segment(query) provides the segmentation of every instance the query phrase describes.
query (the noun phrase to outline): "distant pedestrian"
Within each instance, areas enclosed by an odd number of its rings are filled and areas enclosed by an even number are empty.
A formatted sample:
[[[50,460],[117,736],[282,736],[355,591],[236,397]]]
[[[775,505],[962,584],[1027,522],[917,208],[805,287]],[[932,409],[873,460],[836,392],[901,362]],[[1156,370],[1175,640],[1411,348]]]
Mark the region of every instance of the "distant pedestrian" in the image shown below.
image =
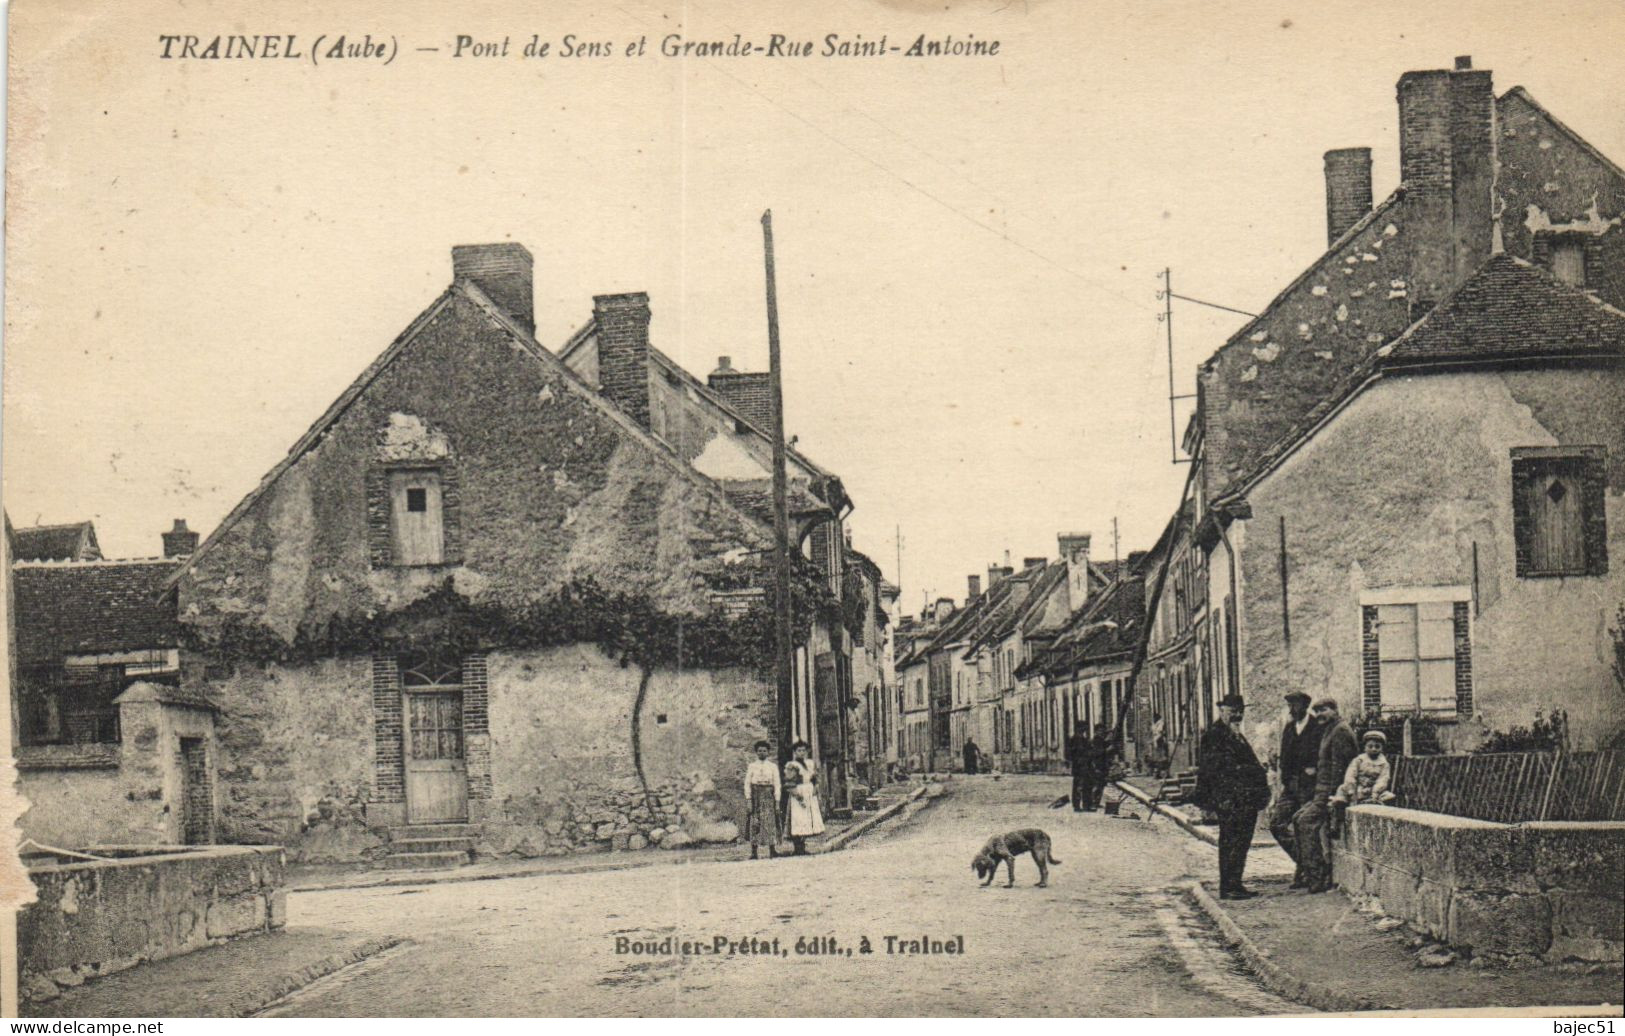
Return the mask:
[[[1294,840],[1303,863],[1306,889],[1312,894],[1331,890],[1331,798],[1348,766],[1359,750],[1350,725],[1341,719],[1336,699],[1324,698],[1315,703],[1314,710],[1321,736],[1316,766],[1315,786],[1310,799],[1294,817]]]
[[[967,738],[963,748],[964,772],[969,775],[973,775],[979,772],[980,751],[973,738]]]
[[[752,859],[759,859],[759,849],[766,846],[770,857],[775,857],[780,828],[778,805],[782,792],[779,770],[776,764],[768,759],[772,746],[768,740],[758,740],[754,745],[755,757],[747,766],[745,781],[749,810],[747,817],[747,838],[751,846],[750,854]]]
[[[1151,749],[1149,759],[1152,775],[1165,780],[1168,776],[1171,756],[1163,719],[1158,712],[1153,712],[1151,730]]]
[[[805,844],[806,838],[823,833],[824,829],[817,789],[817,764],[809,758],[810,748],[806,742],[797,740],[792,747],[793,758],[784,766],[785,827],[793,846],[794,855],[808,855]]]
[[[1094,785],[1096,779],[1095,756],[1095,746],[1084,721],[1078,720],[1073,734],[1067,741],[1066,752],[1072,775],[1072,806],[1074,812],[1093,811],[1097,806]]]
[[[1248,899],[1257,895],[1243,886],[1245,864],[1259,814],[1269,802],[1270,791],[1266,772],[1239,728],[1244,715],[1244,700],[1234,692],[1220,700],[1217,720],[1201,740],[1198,779],[1192,801],[1219,816],[1220,899]]]
[[[1389,789],[1391,781],[1391,767],[1384,753],[1386,746],[1386,736],[1381,730],[1367,731],[1364,737],[1364,752],[1353,759],[1344,772],[1343,782],[1330,802],[1337,805],[1356,805],[1364,802],[1389,803],[1396,797]]]
[[[1112,762],[1116,752],[1116,746],[1112,731],[1103,724],[1098,726],[1094,740],[1094,752],[1095,779],[1093,787],[1095,807],[1101,806],[1105,790],[1108,783]]]
[[[1281,788],[1270,810],[1269,827],[1276,840],[1295,862],[1292,889],[1306,886],[1305,872],[1293,831],[1293,818],[1313,795],[1321,732],[1309,708],[1310,696],[1302,691],[1292,691],[1285,695],[1289,713],[1281,733],[1278,762]]]

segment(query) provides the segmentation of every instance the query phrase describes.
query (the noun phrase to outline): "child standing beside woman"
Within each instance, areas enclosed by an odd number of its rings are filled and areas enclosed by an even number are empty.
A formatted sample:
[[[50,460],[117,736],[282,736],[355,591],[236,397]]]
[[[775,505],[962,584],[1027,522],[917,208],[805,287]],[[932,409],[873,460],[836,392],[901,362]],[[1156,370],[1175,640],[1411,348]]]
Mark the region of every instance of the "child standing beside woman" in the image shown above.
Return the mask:
[[[817,791],[817,766],[809,757],[811,747],[804,741],[797,740],[792,747],[793,758],[785,764],[784,775],[786,808],[785,825],[786,831],[794,847],[794,855],[807,855],[805,838],[823,833],[824,829]]]

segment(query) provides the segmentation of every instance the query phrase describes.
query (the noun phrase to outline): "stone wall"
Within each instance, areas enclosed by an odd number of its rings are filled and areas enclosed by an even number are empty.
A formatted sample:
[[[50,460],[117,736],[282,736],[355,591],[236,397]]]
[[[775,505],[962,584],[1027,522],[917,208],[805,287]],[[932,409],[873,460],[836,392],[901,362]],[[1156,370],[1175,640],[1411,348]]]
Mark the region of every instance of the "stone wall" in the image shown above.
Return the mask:
[[[1400,808],[1368,805],[1349,809],[1345,836],[1334,848],[1334,879],[1355,903],[1407,921],[1459,949],[1486,956],[1620,961],[1625,930],[1625,823],[1546,822],[1506,825]]]
[[[374,747],[370,657],[354,656],[305,664],[214,664],[192,675],[221,708],[216,731],[220,808],[219,841],[247,844],[281,844],[295,862],[358,860],[382,847],[382,839],[367,830],[365,809],[372,797]]]
[[[654,670],[645,684],[640,668],[622,665],[591,644],[544,650],[493,653],[488,657],[492,796],[477,849],[481,855],[551,855],[600,849],[634,849],[656,844],[670,848],[706,841],[732,841],[744,827],[743,772],[757,738],[770,737],[775,707],[771,682],[749,670]]]
[[[121,738],[120,743],[22,746],[17,749],[18,789],[29,805],[22,822],[23,834],[45,845],[75,849],[92,843],[179,844],[185,841],[180,738],[195,738],[203,743],[211,772],[216,760],[213,710],[196,703],[171,702],[172,688],[137,682],[118,697]]]
[[[221,847],[87,863],[40,867],[29,871],[38,899],[17,916],[21,991],[24,997],[35,1001],[53,998],[59,990],[145,962],[187,953],[207,945],[283,927],[285,920],[284,860],[281,848]]]

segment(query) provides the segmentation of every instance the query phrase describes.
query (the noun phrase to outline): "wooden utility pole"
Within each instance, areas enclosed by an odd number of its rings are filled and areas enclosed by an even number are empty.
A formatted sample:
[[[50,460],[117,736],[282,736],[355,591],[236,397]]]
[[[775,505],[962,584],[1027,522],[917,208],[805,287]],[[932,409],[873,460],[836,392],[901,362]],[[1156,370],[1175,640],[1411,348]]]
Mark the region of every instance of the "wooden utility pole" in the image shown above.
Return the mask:
[[[791,609],[792,605],[787,502],[787,480],[782,381],[771,212],[767,210],[762,217],[765,259],[766,301],[769,344],[769,362],[773,447],[773,518],[775,542],[774,561],[775,583],[774,635],[777,688],[778,747],[781,765],[789,759],[793,728],[792,716],[794,689]]]

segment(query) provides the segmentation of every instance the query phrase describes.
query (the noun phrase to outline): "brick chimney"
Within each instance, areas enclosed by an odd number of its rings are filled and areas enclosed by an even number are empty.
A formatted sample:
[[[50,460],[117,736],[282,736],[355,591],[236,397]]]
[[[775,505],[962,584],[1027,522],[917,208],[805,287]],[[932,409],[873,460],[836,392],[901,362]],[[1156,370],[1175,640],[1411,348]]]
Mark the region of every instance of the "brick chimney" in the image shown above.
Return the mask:
[[[1014,570],[1008,565],[995,565],[988,566],[987,575],[987,585],[990,590],[997,585],[1005,578],[1011,575]]]
[[[594,319],[597,330],[599,374],[603,394],[621,410],[645,428],[650,427],[649,356],[649,329],[651,313],[646,292],[594,296]]]
[[[1495,169],[1495,102],[1490,71],[1472,70],[1470,57],[1459,57],[1453,70],[1411,71],[1401,76],[1397,88],[1400,128],[1401,175],[1405,186],[1405,229],[1412,261],[1406,287],[1412,319],[1419,318],[1490,256],[1493,238],[1492,198]]]
[[[1080,533],[1059,533],[1057,539],[1060,558],[1067,568],[1068,607],[1074,611],[1087,603],[1089,586],[1088,571],[1092,535],[1086,532]]]
[[[1324,158],[1328,244],[1334,243],[1351,227],[1370,212],[1372,205],[1371,148],[1360,147],[1331,150],[1325,153]]]
[[[533,277],[533,257],[525,247],[514,241],[490,244],[453,246],[452,253],[454,278],[472,283],[498,307],[529,333],[534,334]]]
[[[199,534],[188,529],[185,519],[178,518],[174,520],[172,529],[161,534],[164,556],[169,558],[187,556],[195,552],[199,542]]]
[[[719,356],[717,369],[708,376],[708,385],[727,403],[760,430],[771,433],[772,419],[771,379],[769,372],[746,372],[733,368],[730,356]]]
[[[971,574],[967,577],[968,601],[977,598],[981,593],[981,577],[976,574]]]

